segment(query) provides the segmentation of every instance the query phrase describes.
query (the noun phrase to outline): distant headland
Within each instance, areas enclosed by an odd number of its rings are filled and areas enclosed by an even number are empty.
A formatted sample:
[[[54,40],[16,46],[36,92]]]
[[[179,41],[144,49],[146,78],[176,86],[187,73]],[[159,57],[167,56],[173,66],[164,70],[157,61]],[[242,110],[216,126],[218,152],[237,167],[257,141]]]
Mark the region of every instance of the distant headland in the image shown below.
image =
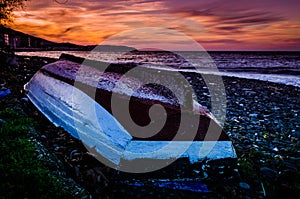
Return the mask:
[[[94,50],[97,46],[97,50],[102,51],[132,51],[136,49],[127,46],[105,45],[99,45],[101,46],[93,45],[79,45],[71,43],[59,43],[50,41],[37,37],[20,32],[7,27],[0,26],[0,43],[7,46],[15,51],[60,51],[64,50],[69,51],[89,51]]]

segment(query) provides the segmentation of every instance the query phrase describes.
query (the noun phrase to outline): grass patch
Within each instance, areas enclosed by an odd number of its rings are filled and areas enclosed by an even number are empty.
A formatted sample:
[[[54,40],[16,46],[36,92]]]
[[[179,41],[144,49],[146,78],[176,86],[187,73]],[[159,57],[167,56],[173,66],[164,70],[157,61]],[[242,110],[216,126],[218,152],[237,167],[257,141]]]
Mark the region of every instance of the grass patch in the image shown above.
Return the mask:
[[[70,192],[63,189],[63,185],[58,176],[51,172],[41,160],[37,158],[38,155],[36,150],[36,146],[34,142],[30,141],[30,136],[28,132],[36,125],[33,120],[11,109],[6,109],[0,112],[0,117],[2,120],[0,124],[0,177],[1,181],[0,186],[0,197],[7,198],[73,198]]]

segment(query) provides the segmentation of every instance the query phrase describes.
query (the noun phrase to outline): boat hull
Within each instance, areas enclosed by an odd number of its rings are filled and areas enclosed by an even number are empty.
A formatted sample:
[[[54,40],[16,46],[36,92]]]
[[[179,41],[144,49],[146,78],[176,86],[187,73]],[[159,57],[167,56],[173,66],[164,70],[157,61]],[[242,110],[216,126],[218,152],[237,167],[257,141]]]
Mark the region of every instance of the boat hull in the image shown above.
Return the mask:
[[[51,64],[44,67],[25,85],[25,89],[30,100],[52,123],[63,128],[73,136],[83,142],[89,150],[93,150],[98,157],[104,162],[114,168],[124,171],[140,173],[152,171],[154,167],[151,163],[155,164],[155,168],[162,168],[170,163],[181,159],[186,160],[191,164],[196,164],[213,160],[236,159],[236,154],[231,142],[225,133],[218,124],[211,118],[206,115],[201,115],[186,111],[180,111],[180,106],[173,106],[169,103],[157,100],[141,99],[137,97],[131,102],[134,106],[132,112],[136,114],[136,119],[138,123],[146,122],[142,115],[137,113],[148,110],[152,106],[154,102],[158,103],[166,108],[167,116],[171,118],[166,124],[165,129],[153,136],[149,137],[145,137],[135,136],[130,133],[130,129],[122,119],[113,116],[109,97],[113,92],[81,81],[80,86],[76,86],[73,78],[67,74],[70,64],[75,68],[79,67],[78,63],[64,60],[61,60],[56,63]],[[190,129],[197,132],[192,136],[187,135],[177,136],[178,124],[178,120],[182,114],[185,114],[187,119],[193,120],[200,118],[197,129]],[[120,104],[123,100],[127,100],[126,95],[118,92],[117,96]],[[90,94],[91,91],[98,94]],[[193,127],[183,127],[187,129]],[[136,168],[132,166],[137,164]],[[209,128],[210,124],[214,125]],[[219,133],[218,137],[214,136]],[[159,116],[155,117],[159,120]]]

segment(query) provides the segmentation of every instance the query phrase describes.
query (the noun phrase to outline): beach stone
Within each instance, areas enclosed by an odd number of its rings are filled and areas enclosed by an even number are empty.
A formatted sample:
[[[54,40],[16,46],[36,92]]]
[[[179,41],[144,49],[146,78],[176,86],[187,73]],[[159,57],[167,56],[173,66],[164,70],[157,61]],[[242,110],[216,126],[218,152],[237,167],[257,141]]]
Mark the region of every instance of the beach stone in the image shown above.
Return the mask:
[[[274,180],[277,174],[278,173],[274,170],[267,167],[264,167],[260,168],[260,170],[261,174],[269,180],[271,181]]]
[[[250,190],[250,185],[248,185],[248,184],[244,182],[240,182],[239,185],[240,187],[246,190]]]
[[[43,139],[47,139],[47,136],[45,135],[41,135],[42,140]]]
[[[26,97],[20,99],[22,100],[20,101],[27,102],[30,100]]]
[[[257,93],[253,91],[246,91],[245,93],[248,95],[255,95]]]
[[[274,146],[273,151],[278,152],[279,150],[276,146],[275,148]]]
[[[11,94],[11,90],[9,89],[4,89],[6,88],[0,90],[0,99],[4,98],[5,97],[10,94]]]
[[[297,171],[297,166],[295,164],[288,162],[285,161],[284,164],[286,167],[293,171]],[[299,161],[299,160],[298,159],[298,161]]]
[[[251,143],[251,141],[249,139],[245,139],[243,143],[246,145],[252,144]]]
[[[6,124],[7,122],[5,120],[1,119],[0,120],[0,124]]]
[[[255,118],[259,115],[257,114],[256,114],[252,113],[254,114],[249,114],[250,117],[253,117]]]
[[[300,139],[300,132],[295,132],[295,137],[299,139]]]

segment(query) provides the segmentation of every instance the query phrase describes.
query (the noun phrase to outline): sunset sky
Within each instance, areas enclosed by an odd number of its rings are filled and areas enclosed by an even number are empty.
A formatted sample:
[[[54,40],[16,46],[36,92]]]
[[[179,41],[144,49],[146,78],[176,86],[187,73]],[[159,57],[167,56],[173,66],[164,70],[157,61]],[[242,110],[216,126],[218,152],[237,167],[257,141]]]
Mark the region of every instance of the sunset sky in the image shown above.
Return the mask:
[[[90,44],[99,44],[114,35],[124,35],[116,44],[122,45],[127,38],[133,39],[137,37],[145,42],[145,48],[148,43],[159,43],[168,41],[169,45],[183,43],[182,38],[174,37],[167,31],[152,36],[150,32],[145,31],[141,34],[134,34],[136,29],[140,30],[146,27],[156,27],[187,35],[208,50],[300,50],[300,0],[243,0],[237,1],[225,0],[221,1],[217,0],[200,1],[196,0],[168,0],[164,1],[148,0],[135,0],[125,1],[115,0],[111,1],[89,0],[84,1],[74,0],[31,0],[24,9],[15,12],[16,20],[11,27],[22,32],[57,42],[68,42],[85,45]],[[121,34],[125,31],[131,34]]]

